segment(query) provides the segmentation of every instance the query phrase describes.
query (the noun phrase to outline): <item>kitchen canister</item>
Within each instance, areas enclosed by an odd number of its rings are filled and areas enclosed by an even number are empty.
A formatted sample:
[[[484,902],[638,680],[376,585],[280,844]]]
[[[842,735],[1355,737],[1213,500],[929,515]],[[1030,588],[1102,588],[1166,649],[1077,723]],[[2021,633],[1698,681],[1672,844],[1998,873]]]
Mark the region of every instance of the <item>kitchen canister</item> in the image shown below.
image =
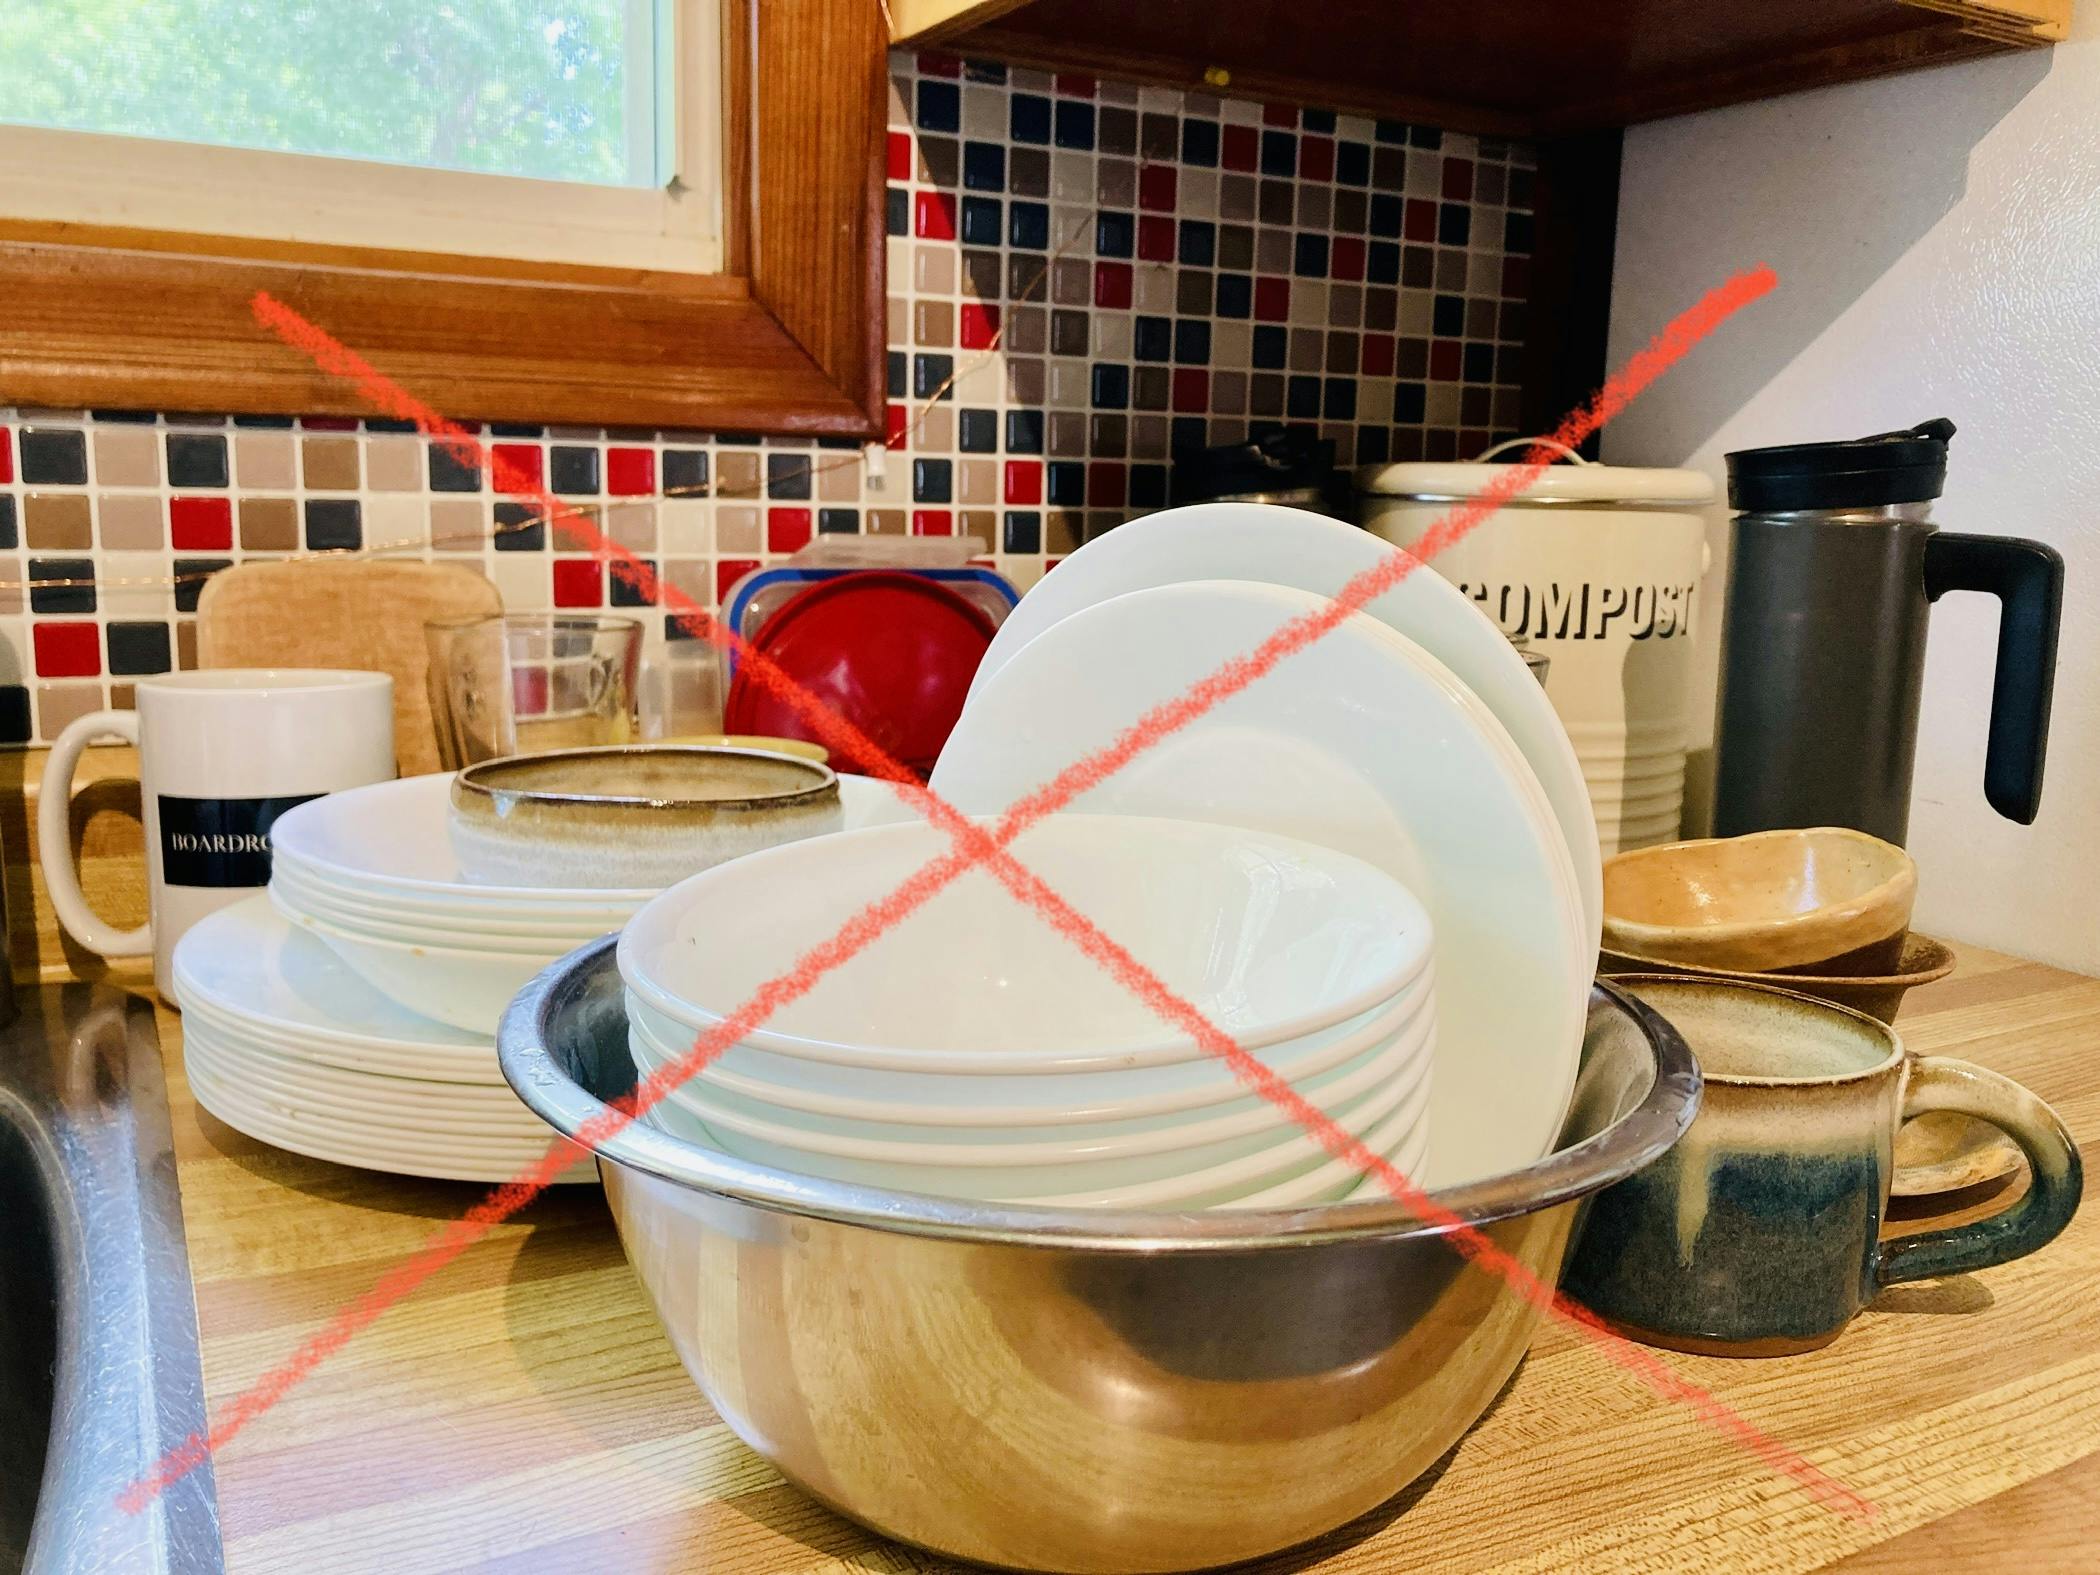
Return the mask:
[[[1566,727],[1588,784],[1604,854],[1675,839],[1683,803],[1695,595],[1709,560],[1702,509],[1714,501],[1714,483],[1700,471],[1603,466],[1545,439],[1517,439],[1490,449],[1473,462],[1403,462],[1358,471],[1359,521],[1366,529],[1410,550],[1453,506],[1476,497],[1507,470],[1494,456],[1539,446],[1559,452],[1568,463],[1551,465],[1495,513],[1433,556],[1430,564],[1474,599],[1509,635],[1548,657],[1545,689]]]

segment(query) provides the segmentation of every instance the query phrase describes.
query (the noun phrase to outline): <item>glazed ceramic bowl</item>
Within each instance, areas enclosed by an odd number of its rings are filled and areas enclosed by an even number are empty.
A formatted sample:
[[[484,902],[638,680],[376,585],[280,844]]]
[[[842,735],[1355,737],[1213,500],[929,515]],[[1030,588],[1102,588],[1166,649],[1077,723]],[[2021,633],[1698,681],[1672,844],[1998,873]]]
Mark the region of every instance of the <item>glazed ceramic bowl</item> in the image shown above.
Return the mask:
[[[883,1534],[954,1557],[1011,1568],[1128,1573],[1203,1568],[1261,1557],[1326,1533],[1385,1502],[1438,1460],[1488,1407],[1532,1342],[1540,1307],[1487,1265],[1451,1251],[1453,1225],[1473,1230],[1548,1285],[1555,1284],[1587,1196],[1649,1164],[1678,1140],[1698,1104],[1698,1072],[1677,1034],[1653,1012],[1604,986],[1593,990],[1574,1097],[1551,1154],[1520,1169],[1435,1193],[1437,1222],[1381,1195],[1322,1206],[1150,1213],[976,1204],[863,1187],[745,1160],[609,1114],[635,1086],[613,944],[598,941],[541,975],[506,1014],[498,1057],[519,1096],[565,1136],[590,1131],[622,1242],[684,1364],[728,1426],[796,1484]],[[998,1396],[999,1434],[1025,1446],[988,1447],[986,1396]],[[1433,1494],[1414,1514],[1453,1515]]]
[[[838,776],[826,765],[797,756],[731,747],[646,744],[520,756],[468,766],[455,776],[450,787],[450,836],[461,869],[469,880],[497,885],[536,884],[575,889],[662,887],[708,868],[768,847],[842,829]]]
[[[1916,890],[1916,866],[1902,849],[1856,830],[1824,827],[1666,844],[1620,855],[1606,862],[1604,947],[1620,953],[1732,972],[1800,972],[1824,974],[1885,974],[1900,954]]]
[[[1802,973],[1730,972],[1606,950],[1600,954],[1600,973],[1608,976],[1663,972],[1781,988],[1858,1011],[1885,1023],[1893,1023],[1908,990],[1946,978],[1956,967],[1955,955],[1945,944],[1914,930],[1906,936],[1896,964],[1888,973],[1875,975],[1824,975]]]
[[[1017,859],[1171,990],[1252,1052],[1331,1026],[1392,998],[1429,965],[1430,920],[1418,900],[1384,871],[1333,849],[1231,826],[1137,816],[1060,814],[1037,823],[1011,844]],[[891,924],[741,1042],[791,1055],[834,1050],[861,1063],[937,1072],[1074,1070],[1191,1061],[1207,1053],[982,869],[968,870]],[[953,848],[948,834],[924,822],[876,827],[769,849],[691,877],[641,909],[620,937],[620,968],[629,988],[654,1010],[694,1030],[715,1026],[813,947],[885,901]]]

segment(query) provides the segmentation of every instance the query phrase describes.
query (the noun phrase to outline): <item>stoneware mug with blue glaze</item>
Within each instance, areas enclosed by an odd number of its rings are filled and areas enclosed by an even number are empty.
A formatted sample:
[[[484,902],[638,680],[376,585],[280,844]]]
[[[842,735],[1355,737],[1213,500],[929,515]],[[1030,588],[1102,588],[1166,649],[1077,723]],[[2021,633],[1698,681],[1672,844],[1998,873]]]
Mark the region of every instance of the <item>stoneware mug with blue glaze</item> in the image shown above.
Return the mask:
[[[1956,1059],[1906,1056],[1895,1030],[1860,1013],[1770,987],[1631,974],[1613,979],[1676,1025],[1702,1066],[1705,1098],[1691,1128],[1664,1158],[1596,1197],[1565,1281],[1566,1292],[1625,1334],[1648,1343],[1710,1354],[1746,1356],[1787,1354],[1827,1344],[1886,1285],[1989,1268],[2032,1252],[2062,1232],[2083,1190],[2080,1158],[2061,1121],[2043,1101],[2010,1079]],[[1999,1127],[2020,1147],[2031,1170],[2029,1191],[1991,1218],[1883,1242],[1878,1237],[1890,1194],[1895,1136],[1901,1122],[1930,1111],[1956,1111]]]

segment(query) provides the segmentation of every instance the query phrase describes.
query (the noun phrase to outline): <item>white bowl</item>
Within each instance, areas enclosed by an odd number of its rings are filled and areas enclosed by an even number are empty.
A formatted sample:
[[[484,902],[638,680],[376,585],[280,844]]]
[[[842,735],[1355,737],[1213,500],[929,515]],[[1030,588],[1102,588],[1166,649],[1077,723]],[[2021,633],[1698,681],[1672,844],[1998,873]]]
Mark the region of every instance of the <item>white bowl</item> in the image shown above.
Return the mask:
[[[554,947],[542,953],[512,953],[405,943],[356,933],[289,909],[272,893],[280,914],[324,942],[348,967],[390,1000],[418,1015],[477,1034],[492,1036],[511,999],[545,966],[566,953]]]
[[[423,948],[456,949],[542,957],[559,956],[620,927],[623,921],[596,924],[570,933],[517,934],[496,932],[477,922],[456,920],[437,923],[381,917],[316,898],[306,889],[274,873],[268,890],[279,910],[301,925],[311,920],[357,936]]]
[[[270,884],[294,898],[298,905],[320,917],[357,922],[381,922],[422,927],[438,932],[537,939],[590,938],[621,926],[640,903],[542,914],[525,911],[450,908],[348,892],[322,882],[291,860],[277,859],[273,864]]]
[[[1123,816],[1052,815],[1013,843],[1015,856],[1076,910],[1246,1049],[1262,1049],[1335,1024],[1390,998],[1427,966],[1432,942],[1427,912],[1400,884],[1371,865],[1324,847],[1218,824]],[[779,1009],[746,1043],[791,1054],[819,1054],[829,1045],[864,1063],[967,1072],[1004,1060],[1019,1071],[1185,1062],[1205,1053],[982,869],[970,869]],[[711,1026],[952,848],[947,834],[927,824],[894,824],[776,847],[696,875],[649,903],[626,926],[617,953],[627,987],[660,1012],[697,1029]]]

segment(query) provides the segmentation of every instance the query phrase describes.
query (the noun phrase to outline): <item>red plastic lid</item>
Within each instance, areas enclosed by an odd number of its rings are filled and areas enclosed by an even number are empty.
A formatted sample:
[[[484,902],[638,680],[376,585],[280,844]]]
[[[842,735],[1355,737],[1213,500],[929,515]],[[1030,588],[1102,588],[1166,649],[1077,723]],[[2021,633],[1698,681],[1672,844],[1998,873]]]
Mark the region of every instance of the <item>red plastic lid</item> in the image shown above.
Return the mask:
[[[800,592],[760,627],[751,644],[810,693],[858,727],[871,741],[923,778],[929,774],[959,714],[970,684],[996,629],[982,609],[938,582],[901,572],[873,570],[819,582]],[[772,692],[757,676],[757,661],[740,659],[725,702],[724,731],[806,739],[832,748],[834,768],[869,775],[876,767],[832,746],[785,698]]]

